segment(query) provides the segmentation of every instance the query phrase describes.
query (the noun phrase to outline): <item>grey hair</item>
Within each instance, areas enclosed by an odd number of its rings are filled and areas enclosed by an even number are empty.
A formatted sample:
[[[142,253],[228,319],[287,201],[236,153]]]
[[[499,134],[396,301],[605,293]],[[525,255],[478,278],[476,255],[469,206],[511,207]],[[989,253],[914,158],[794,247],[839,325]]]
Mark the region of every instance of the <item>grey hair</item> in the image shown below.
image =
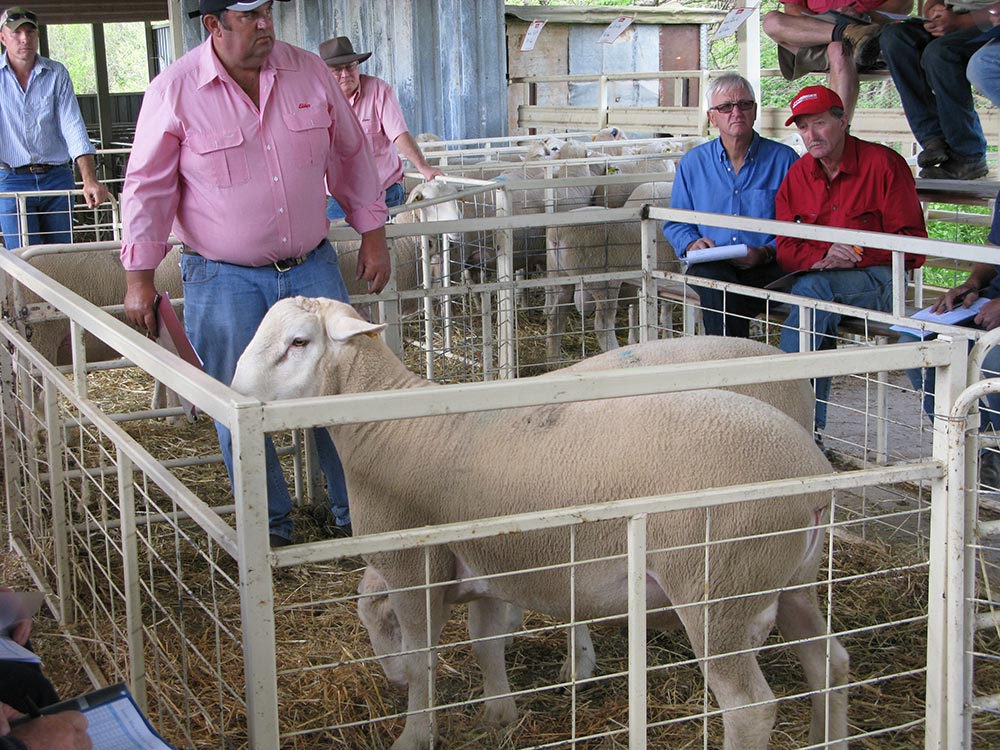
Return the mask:
[[[837,106],[832,106],[829,111],[834,118],[839,119],[844,117],[845,113],[845,109]]]
[[[756,101],[754,89],[750,81],[738,73],[732,71],[724,73],[711,81],[706,91],[705,97],[706,109],[711,107],[714,96],[721,91],[734,90],[743,90],[747,92],[752,100]]]

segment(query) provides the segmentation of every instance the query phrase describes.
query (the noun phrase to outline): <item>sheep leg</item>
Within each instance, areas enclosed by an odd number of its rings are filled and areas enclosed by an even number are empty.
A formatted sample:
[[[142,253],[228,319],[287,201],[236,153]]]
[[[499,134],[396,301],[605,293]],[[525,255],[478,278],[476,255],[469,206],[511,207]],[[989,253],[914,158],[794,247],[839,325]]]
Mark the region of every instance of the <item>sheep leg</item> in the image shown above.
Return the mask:
[[[546,337],[547,362],[552,363],[558,362],[562,359],[561,348],[561,341],[565,328],[567,307],[572,302],[575,288],[571,285],[562,285],[546,291],[547,302],[546,319],[547,326]]]
[[[560,671],[560,678],[565,682],[587,680],[593,676],[596,664],[596,658],[593,644],[587,625],[575,625],[572,629],[572,642],[569,654]]]
[[[712,605],[708,626],[708,648],[705,642],[705,606],[683,607],[677,610],[702,669],[707,684],[723,712],[724,750],[767,750],[776,715],[774,696],[761,671],[755,653],[746,650],[760,647],[773,624],[774,606],[751,613],[747,607],[749,600],[721,601]]]
[[[620,284],[609,282],[588,289],[595,302],[594,323],[594,329],[601,351],[606,352],[619,347],[616,335],[616,319]]]
[[[404,729],[392,746],[392,750],[427,750],[436,734],[433,714],[429,711],[432,681],[437,662],[437,645],[450,608],[444,603],[444,587],[434,587],[426,594],[422,591],[413,591],[390,593],[390,602],[399,622],[405,663],[405,674],[408,687],[408,708]],[[425,601],[428,605],[425,617]]]
[[[803,668],[810,690],[816,692],[811,698],[811,722],[809,740],[810,744],[833,743],[826,746],[836,750],[847,750],[847,691],[845,686],[848,680],[849,660],[848,654],[836,637],[827,635],[825,622],[817,605],[815,589],[785,591],[779,597],[777,624],[782,637],[788,641],[805,641],[791,646]],[[840,689],[828,690],[832,686]]]
[[[518,711],[511,693],[505,665],[505,642],[511,631],[511,621],[516,630],[521,620],[521,610],[497,599],[487,597],[471,601],[468,606],[468,625],[474,652],[483,674],[485,700],[482,718],[485,724],[503,726],[515,723]]]

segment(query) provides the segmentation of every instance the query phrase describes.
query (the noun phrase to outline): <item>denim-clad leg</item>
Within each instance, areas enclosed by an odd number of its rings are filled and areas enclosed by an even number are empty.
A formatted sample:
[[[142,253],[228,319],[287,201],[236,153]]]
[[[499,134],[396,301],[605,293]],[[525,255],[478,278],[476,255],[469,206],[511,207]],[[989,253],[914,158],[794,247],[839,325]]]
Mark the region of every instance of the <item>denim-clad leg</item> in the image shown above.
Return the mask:
[[[71,242],[71,199],[67,196],[48,196],[44,197],[28,197],[27,202],[28,245],[47,244],[65,244]],[[0,170],[0,193],[13,192],[31,192],[51,190],[71,190],[75,188],[73,172],[69,165],[52,169],[44,174],[16,174],[8,170]],[[3,234],[5,249],[12,250],[21,248],[19,219],[17,213],[17,202],[15,198],[1,198],[0,203],[0,230]]]
[[[347,301],[348,295],[339,271],[335,252],[328,242],[323,242],[305,263],[280,273],[272,267],[252,268],[211,261],[195,255],[183,255],[181,261],[185,301],[185,328],[208,373],[223,383],[231,383],[237,362],[269,308],[280,299],[295,296],[324,297]],[[272,442],[268,437],[265,447],[269,522],[271,533],[291,539],[291,497]],[[320,462],[328,483],[328,493],[332,512],[339,523],[349,523],[349,513],[342,467],[326,428],[316,428],[315,435]],[[216,422],[223,458],[232,481],[232,457],[231,438],[229,430]]]
[[[887,266],[873,266],[861,269],[821,271],[805,274],[797,279],[789,293],[809,298],[883,311],[891,309],[891,268]],[[810,350],[826,350],[836,348],[836,334],[842,315],[824,310],[815,310],[813,316],[812,334]],[[786,352],[799,352],[799,330],[800,322],[799,307],[793,306],[781,331],[780,348]],[[817,432],[825,429],[830,387],[830,378],[818,378],[815,385],[817,398],[815,418]]]
[[[968,79],[976,90],[991,100],[995,106],[1000,106],[1000,38],[990,42],[978,50],[969,61],[966,74]]]
[[[401,183],[395,183],[385,190],[385,199],[387,208],[402,205],[405,200],[405,192]],[[328,195],[326,218],[331,221],[337,220],[345,217],[345,213],[334,197]]]
[[[880,37],[882,52],[902,101],[904,111],[913,133],[923,147],[935,140],[944,140],[957,160],[964,162],[978,161],[984,157],[986,143],[972,97],[971,86],[967,85],[966,70],[969,60],[981,44],[969,44],[970,40],[982,33],[975,26],[935,38],[916,23],[886,24]]]
[[[935,411],[935,384],[936,374],[933,368],[914,368],[904,371],[915,390],[923,392],[923,409],[928,418],[933,422]],[[1000,433],[1000,394],[988,394],[985,398],[985,408],[980,408],[980,430],[991,430]],[[995,347],[985,356],[981,374],[983,378],[991,378],[1000,377],[1000,347]],[[909,334],[901,333],[899,343],[913,343],[921,340]],[[927,340],[934,339],[936,335],[929,335]],[[970,341],[970,351],[972,346]]]
[[[694,286],[702,307],[702,316],[706,334],[749,338],[749,321],[765,310],[766,302],[761,299],[710,288]],[[773,262],[742,271],[726,261],[690,264],[686,271],[687,275],[761,288],[783,276],[780,268]]]

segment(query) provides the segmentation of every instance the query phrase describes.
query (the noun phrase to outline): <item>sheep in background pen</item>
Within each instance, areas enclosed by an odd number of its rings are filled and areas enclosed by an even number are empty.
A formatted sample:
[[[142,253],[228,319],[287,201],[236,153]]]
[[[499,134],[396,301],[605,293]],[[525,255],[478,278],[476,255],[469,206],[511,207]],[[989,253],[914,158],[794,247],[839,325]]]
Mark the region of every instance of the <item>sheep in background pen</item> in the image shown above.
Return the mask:
[[[462,218],[462,209],[456,199],[426,206],[421,204],[437,198],[456,194],[460,191],[455,186],[438,180],[417,185],[409,194],[405,205],[411,209],[396,214],[393,221],[398,224],[417,224],[427,222],[458,220]],[[393,274],[397,291],[408,291],[420,287],[422,257],[421,238],[416,236],[396,237],[391,240],[391,255]],[[368,294],[367,282],[357,279],[356,272],[360,242],[356,240],[334,242],[341,274],[351,297]],[[441,278],[441,237],[436,235],[427,235],[432,266],[432,278]],[[405,302],[403,312],[410,313],[416,309],[419,300],[410,299]],[[375,305],[362,307],[362,315],[374,320]],[[457,243],[462,239],[459,233],[449,233],[448,240]]]
[[[60,253],[39,253],[37,247],[26,247],[15,251],[35,268],[53,280],[68,288],[96,306],[105,307],[120,305],[125,296],[126,285],[118,248],[93,249],[81,247],[70,252]],[[57,366],[69,365],[71,361],[70,321],[64,319],[31,323],[29,343],[47,360]],[[175,247],[158,267],[155,276],[156,290],[167,292],[173,301],[184,298],[179,265],[180,251]],[[88,362],[97,362],[121,358],[120,354],[89,333],[85,333],[84,340]],[[42,300],[22,286],[23,294],[16,294],[12,285],[7,291],[6,307],[17,315],[28,305],[38,304]],[[153,408],[176,406],[181,403],[176,394],[156,383],[153,396]],[[115,317],[124,321],[124,313],[117,313]]]
[[[739,338],[711,336],[694,336],[682,338],[662,339],[633,345],[591,357],[554,372],[560,374],[774,355],[781,355],[781,350],[762,342]],[[359,585],[358,612],[374,651],[390,683],[400,689],[407,688],[400,626],[387,594],[388,586],[380,571],[368,565]],[[734,386],[728,389],[770,404],[792,418],[806,430],[812,430],[815,398],[809,379]],[[449,588],[446,598],[448,604],[469,603],[469,638],[475,643],[490,631],[516,633],[522,619],[522,610],[503,602],[498,609],[501,622],[498,628],[489,629],[484,623],[477,600],[485,595],[483,589],[470,581]],[[560,680],[570,680],[574,669],[576,680],[586,680],[593,676],[597,656],[587,626],[581,624],[574,626],[573,650],[560,670]],[[490,668],[489,663],[480,663],[483,670]],[[512,639],[507,638],[504,645],[509,646]],[[483,679],[496,680],[492,675]]]
[[[714,488],[828,474],[833,470],[808,431],[769,404],[729,391],[703,390],[329,427],[341,453],[351,497],[355,533],[361,535]],[[766,750],[776,714],[773,694],[757,663],[757,653],[776,623],[804,667],[812,704],[810,742],[846,750],[848,656],[833,634],[828,633],[815,591],[831,504],[830,492],[812,492],[700,509],[667,511],[646,517],[649,554],[644,570],[649,625],[665,630],[683,627],[722,713],[725,750]],[[432,547],[369,554],[365,559],[387,579],[390,602],[400,622],[409,695],[406,724],[393,750],[425,750],[434,739],[427,674],[448,612],[442,582],[476,579],[487,588],[488,601],[503,601],[562,619],[624,616],[627,606],[625,527],[617,520],[578,524],[571,545],[565,530],[544,530],[443,543]],[[385,328],[364,322],[350,306],[330,300],[295,298],[280,301],[270,309],[238,363],[232,388],[263,401],[424,387],[430,384],[407,370],[376,333]],[[488,672],[502,681],[484,684],[486,721],[509,725],[517,714],[504,671],[501,624],[496,618]],[[586,571],[574,577],[562,566],[571,558]],[[711,547],[704,547],[710,517]]]
[[[639,221],[602,223],[598,217],[602,209],[592,208],[580,209],[575,213],[595,212],[595,223],[552,227],[547,229],[547,273],[550,279],[573,275],[640,268],[641,264],[641,226]],[[618,347],[615,327],[622,280],[584,281],[577,296],[574,285],[560,285],[547,292],[546,313],[546,349],[548,362],[555,363],[561,360],[561,344],[569,305],[576,295],[581,316],[585,318],[593,311],[595,333],[602,352]],[[640,185],[634,189],[625,203],[626,207],[648,205],[668,206],[673,182],[652,182]],[[664,241],[660,241],[659,270],[667,270],[679,264],[672,248]]]

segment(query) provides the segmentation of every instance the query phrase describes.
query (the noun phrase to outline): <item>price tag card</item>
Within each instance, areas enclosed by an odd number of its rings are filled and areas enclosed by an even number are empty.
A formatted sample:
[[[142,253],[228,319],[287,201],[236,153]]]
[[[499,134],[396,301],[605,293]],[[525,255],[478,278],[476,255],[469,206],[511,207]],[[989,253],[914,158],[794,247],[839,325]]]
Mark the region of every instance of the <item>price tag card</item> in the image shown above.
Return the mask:
[[[534,49],[538,37],[544,26],[546,21],[535,20],[531,22],[527,31],[519,51],[530,51]]]
[[[603,32],[597,43],[602,44],[610,44],[614,42],[634,20],[633,18],[624,16],[619,16]]]
[[[754,6],[750,7],[740,7],[731,9],[727,14],[716,30],[712,38],[713,41],[723,38],[735,33],[741,25],[747,21],[757,8]]]

